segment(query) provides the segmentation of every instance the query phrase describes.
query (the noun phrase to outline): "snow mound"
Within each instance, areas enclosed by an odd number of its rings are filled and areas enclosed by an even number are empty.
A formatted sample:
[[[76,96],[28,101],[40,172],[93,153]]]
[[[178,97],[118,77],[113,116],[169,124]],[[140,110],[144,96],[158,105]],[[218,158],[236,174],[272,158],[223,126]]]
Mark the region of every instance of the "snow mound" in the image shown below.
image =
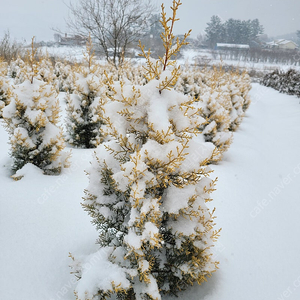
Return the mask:
[[[22,178],[31,179],[39,177],[41,175],[43,175],[43,171],[32,163],[27,163],[12,176],[15,180],[18,180]]]

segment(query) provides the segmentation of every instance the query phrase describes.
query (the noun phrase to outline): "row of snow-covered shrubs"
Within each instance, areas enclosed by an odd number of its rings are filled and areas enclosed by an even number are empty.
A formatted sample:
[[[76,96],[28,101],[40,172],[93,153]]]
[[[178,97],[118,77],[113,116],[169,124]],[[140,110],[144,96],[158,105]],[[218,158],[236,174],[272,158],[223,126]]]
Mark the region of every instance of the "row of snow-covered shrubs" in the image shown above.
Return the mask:
[[[210,210],[206,203],[212,200],[210,195],[216,183],[210,178],[211,164],[220,160],[223,152],[227,150],[232,140],[232,133],[239,125],[249,104],[250,77],[246,74],[225,72],[221,69],[201,70],[186,67],[181,71],[170,58],[177,53],[181,45],[177,43],[171,48],[169,33],[164,42],[170,48],[163,60],[154,61],[145,54],[146,63],[142,68],[128,64],[117,70],[108,65],[102,66],[97,65],[90,44],[82,64],[73,66],[59,62],[53,67],[46,58],[35,62],[33,49],[26,62],[19,60],[11,63],[8,70],[2,72],[0,87],[3,104],[3,118],[10,135],[11,151],[14,172],[20,169],[28,162],[40,168],[47,174],[58,174],[67,163],[68,154],[63,153],[65,141],[77,148],[96,148],[93,160],[88,170],[90,183],[85,191],[83,206],[92,218],[99,232],[99,252],[81,258],[73,257],[72,269],[79,280],[75,292],[77,299],[106,299],[116,293],[117,299],[161,299],[162,294],[176,295],[194,283],[200,284],[216,270],[218,263],[212,255],[212,247],[219,233],[214,227],[214,210]],[[59,125],[59,103],[57,98],[59,91],[65,91],[66,109],[65,136]]]
[[[197,106],[201,109],[201,114],[207,121],[201,128],[205,141],[214,143],[221,155],[228,149],[232,140],[232,132],[236,130],[240,124],[250,104],[249,92],[251,88],[251,81],[249,75],[244,71],[241,75],[238,71],[234,72],[226,72],[221,68],[215,68],[212,70],[203,70],[187,68],[182,73],[175,87],[175,89],[193,97]]]
[[[277,90],[281,93],[289,94],[290,95],[295,95],[300,98],[300,73],[293,69],[291,69],[285,72],[277,69],[271,73],[265,75],[261,81],[260,83],[265,86],[270,87],[271,87]]]
[[[137,85],[147,85],[147,80],[143,75],[144,70],[142,66],[125,65],[122,69],[116,70],[110,65],[103,66],[97,65],[92,57],[87,57],[86,64],[72,65],[68,63],[58,62],[53,66],[48,58],[41,59],[35,67],[35,70],[31,70],[32,66],[19,58],[11,63],[7,69],[3,68],[2,75],[7,74],[10,79],[0,76],[0,109],[9,103],[8,99],[13,91],[17,91],[25,81],[33,78],[49,88],[50,87],[55,98],[59,92],[66,92],[65,99],[67,103],[67,117],[65,125],[66,132],[65,139],[70,145],[79,148],[96,148],[103,140],[100,128],[105,122],[101,107],[109,89],[107,82],[108,78],[118,81],[125,80]],[[232,140],[232,133],[239,125],[250,102],[248,93],[250,89],[250,78],[246,73],[232,72],[226,72],[222,69],[216,68],[212,70],[202,70],[194,68],[184,67],[173,89],[193,97],[195,105],[198,109],[201,116],[206,119],[206,123],[198,129],[204,133],[205,141],[214,143],[218,149],[220,159],[223,152],[227,150]],[[37,106],[32,110],[40,110]]]

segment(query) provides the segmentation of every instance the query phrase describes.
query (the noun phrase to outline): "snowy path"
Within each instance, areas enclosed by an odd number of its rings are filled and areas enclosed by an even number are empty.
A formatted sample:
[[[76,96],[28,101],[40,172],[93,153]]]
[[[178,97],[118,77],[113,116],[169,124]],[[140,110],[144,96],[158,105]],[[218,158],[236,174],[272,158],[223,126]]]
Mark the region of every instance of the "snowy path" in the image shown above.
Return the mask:
[[[233,144],[223,163],[216,167],[216,174],[219,178],[218,191],[215,195],[219,225],[224,228],[220,241],[223,245],[222,257],[224,261],[221,265],[222,273],[220,299],[266,300],[285,299],[295,300],[300,299],[300,226],[299,222],[300,210],[300,110],[299,99],[279,93],[271,89],[254,84],[251,95],[253,103],[240,129],[235,135]]]
[[[234,142],[221,163],[213,167],[219,180],[212,204],[217,207],[217,225],[223,228],[216,250],[217,257],[220,262],[220,269],[207,283],[200,287],[194,287],[179,299],[198,300],[279,300],[283,299],[296,300],[300,299],[300,228],[299,224],[300,208],[300,110],[299,99],[279,93],[271,89],[254,84],[251,92],[253,101],[241,126],[234,136]],[[88,217],[79,204],[88,180],[83,171],[86,167],[91,156],[91,151],[81,150],[73,150],[73,168],[65,173],[64,177],[41,176],[36,171],[17,182],[12,181],[7,170],[8,158],[7,134],[0,128],[1,147],[0,152],[0,265],[1,269],[0,284],[0,300],[73,300],[74,279],[69,274],[69,263],[68,252],[89,252],[88,245],[93,245],[97,235]]]

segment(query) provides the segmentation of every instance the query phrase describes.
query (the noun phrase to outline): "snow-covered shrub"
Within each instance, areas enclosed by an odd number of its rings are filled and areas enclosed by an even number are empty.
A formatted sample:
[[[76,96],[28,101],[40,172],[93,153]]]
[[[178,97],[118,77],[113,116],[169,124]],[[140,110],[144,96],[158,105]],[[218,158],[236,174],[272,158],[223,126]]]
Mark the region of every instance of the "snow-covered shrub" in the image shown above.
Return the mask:
[[[90,215],[99,232],[99,251],[89,256],[80,259],[74,258],[73,271],[79,279],[75,292],[78,299],[106,299],[115,293],[118,299],[161,299],[161,294],[166,293],[174,295],[196,282],[200,284],[217,269],[217,262],[212,259],[211,248],[219,232],[213,230],[214,222],[213,212],[208,209],[206,202],[210,201],[210,193],[214,188],[214,181],[209,178],[210,169],[206,163],[215,155],[215,146],[211,143],[207,143],[198,129],[206,120],[199,115],[197,108],[193,104],[193,98],[172,89],[179,76],[179,69],[170,58],[185,44],[186,35],[182,42],[178,42],[172,47],[174,36],[171,30],[180,1],[174,1],[172,24],[170,26],[163,11],[162,15],[164,28],[163,39],[166,50],[166,56],[155,62],[142,50],[147,62],[146,71],[147,85],[133,85],[128,82],[115,82],[108,80],[109,98],[103,106],[106,125],[102,127],[103,132],[111,139],[98,147],[89,171],[90,184],[86,190],[83,205]],[[95,258],[96,263],[89,263]]]
[[[243,110],[245,113],[248,109],[251,103],[251,99],[249,93],[252,87],[251,84],[251,78],[249,74],[245,71],[240,75],[236,74],[237,78],[236,83],[240,90],[241,96],[243,99]]]
[[[265,75],[261,81],[261,84],[268,87],[271,87],[277,90],[282,93],[285,93],[291,95],[295,95],[300,98],[300,73],[293,69],[288,70],[287,72],[281,71],[277,69],[271,73]]]
[[[19,57],[14,61],[10,61],[9,71],[8,73],[9,77],[13,78],[15,84],[19,84],[23,83],[27,79],[32,80],[33,77],[39,80],[49,83],[53,84],[56,77],[54,73],[54,69],[51,61],[48,55],[43,55],[34,45],[34,39],[32,39],[31,48],[27,50],[24,60]]]
[[[295,95],[298,97],[300,97],[300,73],[293,69],[289,69],[283,77],[282,82],[282,89],[279,91],[290,95]]]
[[[277,90],[280,90],[281,82],[281,77],[283,72],[277,69],[272,72],[265,75],[261,81],[261,84],[267,86],[267,87],[271,87]]]
[[[95,148],[101,143],[102,139],[100,128],[103,124],[101,109],[100,109],[102,102],[103,84],[98,72],[98,67],[94,62],[94,52],[92,48],[91,37],[87,44],[87,52],[85,56],[86,65],[79,66],[74,73],[74,90],[72,94],[68,93],[66,97],[67,105],[67,118],[66,122],[67,138],[68,143],[79,148]]]
[[[230,77],[228,80],[231,84],[229,86],[229,92],[231,99],[232,104],[232,108],[230,112],[230,116],[231,120],[230,130],[234,131],[238,128],[242,121],[246,110],[248,109],[251,102],[250,98],[248,94],[251,88],[251,80],[249,75],[245,71],[241,74],[237,71],[228,73]]]
[[[245,72],[241,74],[238,70],[225,72],[225,70],[220,66],[219,68],[215,67],[209,71],[207,78],[204,78],[205,82],[213,91],[213,92],[217,92],[219,96],[217,96],[218,102],[228,111],[230,119],[230,123],[229,130],[234,131],[238,128],[244,116],[245,111],[247,110],[250,104],[250,98],[248,94],[251,88],[251,81],[249,75]]]
[[[48,54],[45,56],[41,56],[39,60],[38,66],[37,73],[35,77],[38,79],[48,83],[55,84],[55,81],[56,77],[54,72],[54,68],[50,59],[49,58]]]
[[[62,151],[64,147],[64,141],[62,135],[62,130],[57,126],[59,115],[59,105],[56,98],[57,94],[52,86],[33,78],[32,82],[27,79],[22,84],[14,86],[13,94],[8,105],[3,110],[3,117],[6,123],[6,126],[10,134],[11,154],[13,161],[12,170],[16,171],[20,169],[27,163],[31,163],[43,170],[45,174],[59,174],[62,167],[66,166],[67,155]]]
[[[184,71],[180,76],[179,81],[176,85],[176,90],[180,91],[193,97],[195,102],[194,104],[199,110],[201,116],[206,119],[207,122],[200,126],[199,130],[204,134],[205,141],[214,143],[218,150],[219,154],[212,162],[216,162],[222,158],[222,153],[228,149],[232,140],[232,133],[229,131],[231,122],[230,117],[230,112],[232,109],[232,105],[230,96],[226,91],[218,75],[218,70],[211,71],[192,68],[186,65]],[[225,82],[225,86],[226,88],[230,82]]]
[[[19,56],[16,60],[12,60],[10,63],[8,73],[9,77],[13,78],[16,84],[18,84],[24,82],[26,78],[26,75],[23,70],[25,65],[25,62]]]
[[[228,94],[230,95],[231,103],[232,103],[230,111],[230,131],[234,131],[238,128],[242,121],[244,116],[244,109],[243,111],[244,104],[244,100],[242,96],[238,86],[235,81],[235,79],[233,76],[231,84],[229,84],[228,89]]]
[[[209,87],[204,83],[205,74],[205,70],[199,70],[201,69],[195,67],[191,68],[189,65],[185,65],[184,69],[182,70],[178,80],[175,87],[176,90],[188,95],[194,97],[196,101],[199,100],[200,95],[207,91]]]
[[[200,115],[208,121],[198,129],[201,130],[205,138],[205,142],[212,142],[218,148],[219,154],[212,162],[217,162],[222,158],[222,154],[229,148],[233,138],[233,134],[230,131],[230,125],[231,123],[229,111],[221,104],[220,98],[225,96],[223,94],[217,91],[208,90],[198,98],[200,99],[193,104],[200,109]]]
[[[56,77],[56,83],[57,89],[61,92],[66,92],[73,93],[73,81],[74,81],[72,68],[71,64],[60,62],[59,61],[55,63],[54,72],[54,73]]]
[[[0,118],[2,118],[2,111],[5,106],[9,104],[11,93],[11,89],[9,83],[9,82],[6,77],[7,71],[7,64],[3,62],[0,61]]]
[[[123,80],[128,80],[133,84],[141,85],[145,85],[147,82],[147,81],[144,75],[144,68],[143,66],[139,64],[137,65],[133,65],[132,63],[128,62],[124,62],[122,66],[119,68],[120,78]]]
[[[29,162],[43,170],[45,174],[60,174],[62,167],[67,166],[67,162],[68,154],[63,153],[64,145],[65,147],[61,129],[58,125],[59,117],[59,104],[57,98],[57,94],[53,86],[35,78],[37,62],[34,61],[34,51],[32,51],[29,58],[32,63],[30,71],[23,83],[15,85],[10,98],[10,102],[3,110],[3,117],[8,131],[10,135],[11,153],[13,160],[12,170],[16,172]]]
[[[28,49],[24,58],[24,60],[20,58],[19,57],[16,61],[12,61],[10,65],[10,72],[9,72],[11,77],[14,78],[14,84],[19,85],[17,84],[21,84],[27,80],[32,81],[34,77],[35,78],[41,80],[41,76],[38,76],[40,59],[39,60],[38,54],[38,50],[34,45],[34,39],[33,37],[30,50]]]
[[[251,88],[251,83],[249,75],[245,73],[233,72],[225,72],[223,68],[214,67],[212,70],[192,68],[186,65],[175,87],[176,90],[192,96],[195,100],[195,105],[201,109],[201,116],[207,119],[207,123],[203,125],[200,129],[204,134],[206,141],[214,143],[218,148],[220,154],[218,160],[222,158],[221,154],[229,148],[232,140],[232,135],[231,131],[236,130],[242,119],[247,108],[249,107],[250,99],[248,94]]]
[[[0,58],[0,75],[3,76],[7,76],[8,72],[8,63],[4,61],[3,62]]]
[[[2,77],[0,74],[0,118],[2,118],[2,111],[5,106],[9,104],[10,99],[11,95],[11,89],[9,84],[5,77]]]

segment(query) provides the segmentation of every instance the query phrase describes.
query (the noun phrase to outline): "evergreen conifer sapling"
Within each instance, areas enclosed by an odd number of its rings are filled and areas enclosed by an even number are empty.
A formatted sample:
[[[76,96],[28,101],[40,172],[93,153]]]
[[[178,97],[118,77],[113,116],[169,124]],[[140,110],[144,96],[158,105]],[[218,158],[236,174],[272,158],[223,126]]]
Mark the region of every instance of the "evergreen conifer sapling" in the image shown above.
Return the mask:
[[[148,83],[143,86],[135,86],[128,83],[114,82],[111,77],[106,80],[109,87],[108,99],[103,106],[105,124],[102,128],[103,132],[110,140],[99,146],[89,172],[90,184],[86,190],[83,205],[90,215],[99,232],[99,242],[100,248],[98,252],[80,260],[73,257],[73,270],[79,279],[75,292],[77,299],[106,299],[115,293],[118,299],[161,299],[161,293],[176,294],[196,282],[200,284],[216,270],[218,263],[212,259],[211,247],[219,232],[214,229],[214,211],[210,211],[206,205],[214,188],[214,181],[208,177],[211,171],[207,163],[215,154],[215,146],[211,143],[206,143],[203,136],[198,129],[205,121],[199,114],[199,110],[193,106],[193,99],[173,90],[180,73],[175,61],[170,59],[187,42],[178,40],[174,43],[173,27],[180,2],[173,0],[173,16],[167,20],[163,7],[162,12],[162,23],[164,30],[162,37],[166,51],[165,56],[154,62],[150,57],[150,51],[145,53],[143,46],[141,50],[146,60],[145,75]],[[95,257],[101,258],[89,268],[84,267]],[[110,271],[107,276],[107,267]]]
[[[67,158],[70,156],[62,151],[65,147],[61,129],[58,125],[59,117],[59,104],[57,98],[57,94],[53,86],[37,79],[35,77],[38,72],[38,63],[35,59],[35,49],[32,39],[32,51],[28,53],[29,66],[24,66],[31,71],[26,73],[27,79],[22,83],[14,86],[13,93],[9,104],[3,110],[3,117],[8,131],[10,135],[11,155],[13,159],[12,169],[15,173],[28,163],[32,164],[43,170],[45,174],[59,174],[62,168],[68,166]],[[19,179],[17,175],[13,178]]]
[[[100,128],[103,123],[100,107],[102,103],[102,90],[103,92],[102,82],[98,70],[98,66],[95,64],[94,53],[91,37],[89,37],[87,44],[87,50],[85,54],[85,61],[86,65],[77,68],[74,75],[74,88],[72,94],[68,93],[66,98],[67,104],[67,118],[66,122],[67,132],[67,141],[72,145],[79,148],[95,148],[102,142],[102,138]]]

